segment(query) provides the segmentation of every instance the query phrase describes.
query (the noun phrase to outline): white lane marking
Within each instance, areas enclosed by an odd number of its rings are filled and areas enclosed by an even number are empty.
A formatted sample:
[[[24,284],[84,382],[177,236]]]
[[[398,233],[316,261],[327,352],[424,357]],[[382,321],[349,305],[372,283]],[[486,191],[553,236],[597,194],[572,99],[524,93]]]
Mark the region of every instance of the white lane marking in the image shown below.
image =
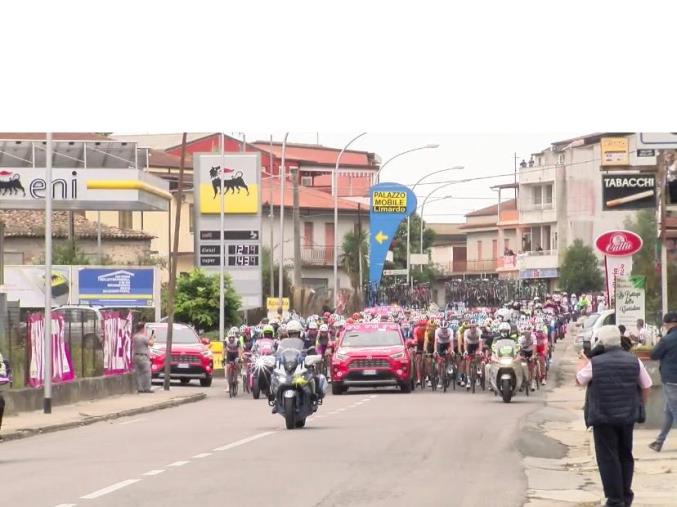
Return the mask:
[[[337,409],[336,412],[342,412],[346,410],[346,408],[339,408],[341,409]]]
[[[185,465],[189,463],[189,461],[177,461],[166,466],[169,467],[179,467]]]
[[[151,470],[143,474],[145,476],[156,476],[166,471],[163,469],[157,469],[155,470]]]
[[[140,479],[131,479],[122,481],[79,498],[86,499],[95,499],[128,486],[135,483],[140,481]]]
[[[207,457],[212,455],[212,453],[201,453],[194,456],[193,457],[193,458],[198,459]]]
[[[265,437],[275,433],[276,432],[266,432],[251,436],[229,444],[219,447],[213,449],[213,451],[223,451],[231,449]]]
[[[119,425],[126,425],[135,423],[139,422],[144,421],[147,419],[145,418],[139,418],[137,419],[126,421],[119,423]]]
[[[370,398],[365,398],[361,400],[360,403],[363,403],[370,400]]]
[[[373,399],[377,397],[378,395],[373,394],[375,395],[370,395],[370,398]]]
[[[56,505],[55,507],[76,507],[76,504],[58,504],[60,505]]]

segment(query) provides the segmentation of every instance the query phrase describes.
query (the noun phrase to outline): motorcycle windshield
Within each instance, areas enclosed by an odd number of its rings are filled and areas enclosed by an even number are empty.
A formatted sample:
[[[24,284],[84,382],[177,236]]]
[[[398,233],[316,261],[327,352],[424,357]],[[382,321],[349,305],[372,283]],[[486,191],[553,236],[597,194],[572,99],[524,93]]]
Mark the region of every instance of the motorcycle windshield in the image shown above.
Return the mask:
[[[304,341],[298,338],[288,338],[280,341],[278,347],[278,352],[282,352],[282,351],[290,349],[298,351],[304,351]]]

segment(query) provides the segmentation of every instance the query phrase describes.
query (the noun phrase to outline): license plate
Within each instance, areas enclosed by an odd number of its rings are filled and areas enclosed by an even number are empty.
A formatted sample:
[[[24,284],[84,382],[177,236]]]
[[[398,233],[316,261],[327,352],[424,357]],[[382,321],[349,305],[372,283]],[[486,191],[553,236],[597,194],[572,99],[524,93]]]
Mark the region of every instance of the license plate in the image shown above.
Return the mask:
[[[181,369],[186,369],[190,368],[190,365],[187,363],[180,363],[176,366]]]
[[[376,375],[376,373],[377,373],[375,369],[369,369],[367,370],[363,370],[363,375]]]

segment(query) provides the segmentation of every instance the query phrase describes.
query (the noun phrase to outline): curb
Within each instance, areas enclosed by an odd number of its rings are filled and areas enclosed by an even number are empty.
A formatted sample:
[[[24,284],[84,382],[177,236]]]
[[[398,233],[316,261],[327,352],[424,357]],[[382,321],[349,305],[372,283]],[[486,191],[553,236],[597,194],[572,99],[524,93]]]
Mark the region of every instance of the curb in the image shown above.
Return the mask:
[[[14,432],[2,435],[2,440],[0,443],[27,438],[33,436],[65,430],[90,425],[95,423],[157,411],[203,400],[207,397],[206,393],[196,393],[191,395],[165,401],[145,406],[97,416],[88,417],[84,419],[58,424],[50,425],[38,428],[24,429],[15,430]]]

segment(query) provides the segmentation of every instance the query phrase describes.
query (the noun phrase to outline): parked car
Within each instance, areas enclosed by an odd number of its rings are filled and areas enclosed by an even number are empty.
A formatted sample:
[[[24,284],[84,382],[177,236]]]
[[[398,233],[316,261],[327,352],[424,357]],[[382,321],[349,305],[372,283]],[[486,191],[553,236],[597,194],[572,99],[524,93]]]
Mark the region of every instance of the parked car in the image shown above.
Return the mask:
[[[615,310],[607,310],[600,313],[592,313],[586,317],[581,328],[574,339],[574,346],[576,351],[589,350],[596,345],[598,329],[605,325],[615,325]]]
[[[348,326],[335,345],[331,368],[332,394],[342,394],[350,387],[374,387],[399,386],[402,392],[411,392],[414,382],[412,365],[413,361],[400,330],[399,326],[393,323],[368,323]]]
[[[212,385],[213,371],[213,356],[208,346],[209,340],[205,338],[201,339],[193,328],[185,324],[175,323],[173,327],[170,379],[177,379],[183,384],[187,384],[194,379],[199,379],[201,386],[208,387]],[[166,352],[167,332],[167,323],[150,323],[145,326],[149,335],[154,331],[155,343],[151,350],[151,365],[152,379],[164,378],[164,364]]]

